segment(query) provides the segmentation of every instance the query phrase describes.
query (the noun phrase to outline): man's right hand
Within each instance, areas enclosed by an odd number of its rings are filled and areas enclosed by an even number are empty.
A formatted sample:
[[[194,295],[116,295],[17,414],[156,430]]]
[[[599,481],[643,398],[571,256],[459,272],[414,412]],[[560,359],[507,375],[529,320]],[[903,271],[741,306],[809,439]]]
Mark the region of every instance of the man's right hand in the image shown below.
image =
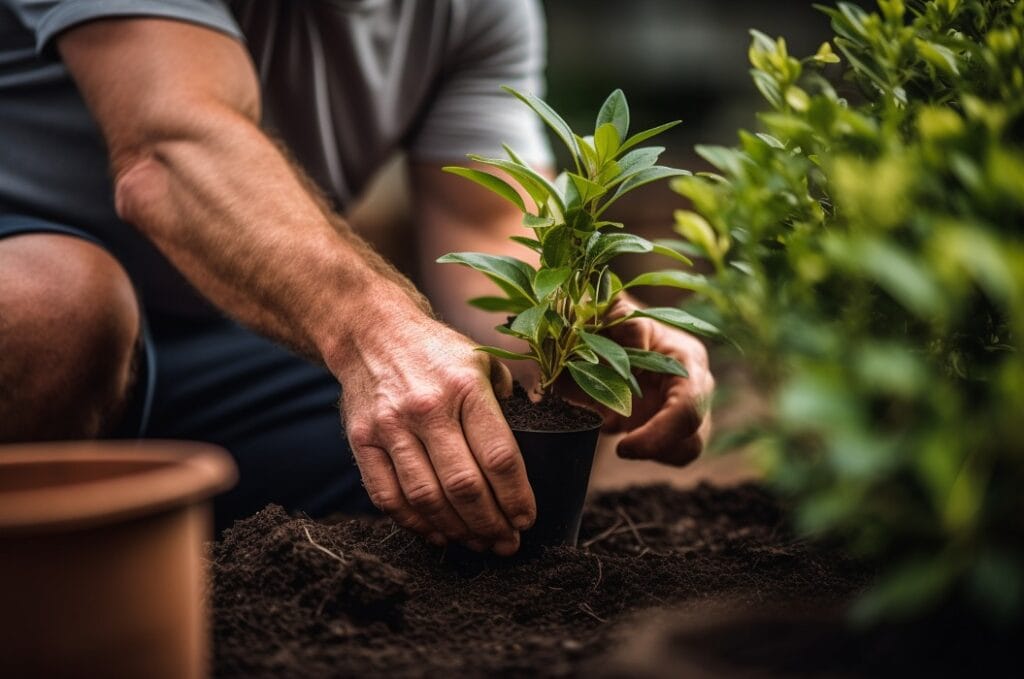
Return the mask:
[[[520,452],[495,398],[495,391],[506,396],[512,387],[509,372],[497,359],[478,351],[472,341],[417,310],[404,311],[399,303],[373,319],[373,327],[351,337],[335,372],[343,385],[343,414],[348,436],[371,500],[398,523],[421,534],[436,545],[458,541],[478,550],[492,549],[498,555],[510,555],[519,548],[519,531],[532,526],[537,511]]]

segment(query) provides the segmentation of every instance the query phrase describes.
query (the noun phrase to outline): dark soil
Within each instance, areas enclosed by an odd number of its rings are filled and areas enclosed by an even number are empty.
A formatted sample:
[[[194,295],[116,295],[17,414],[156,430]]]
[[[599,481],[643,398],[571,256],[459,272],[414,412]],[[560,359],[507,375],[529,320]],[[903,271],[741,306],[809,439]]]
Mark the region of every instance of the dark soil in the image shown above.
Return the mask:
[[[792,538],[774,501],[753,485],[721,490],[704,484],[688,493],[657,486],[598,496],[584,515],[579,548],[550,549],[537,559],[453,564],[442,551],[399,529],[387,520],[350,520],[332,525],[289,516],[275,505],[236,525],[213,546],[215,670],[219,676],[258,677],[361,676],[365,677],[618,676],[624,666],[635,668],[637,676],[656,676],[671,665],[644,666],[628,657],[653,613],[717,608],[802,610],[808,606],[834,612],[867,582],[864,570],[823,548]]]
[[[531,401],[525,389],[517,383],[510,397],[499,401],[506,419],[513,430],[540,431],[580,431],[594,428],[601,424],[601,416],[594,411],[575,405],[555,395],[550,395],[538,402]]]

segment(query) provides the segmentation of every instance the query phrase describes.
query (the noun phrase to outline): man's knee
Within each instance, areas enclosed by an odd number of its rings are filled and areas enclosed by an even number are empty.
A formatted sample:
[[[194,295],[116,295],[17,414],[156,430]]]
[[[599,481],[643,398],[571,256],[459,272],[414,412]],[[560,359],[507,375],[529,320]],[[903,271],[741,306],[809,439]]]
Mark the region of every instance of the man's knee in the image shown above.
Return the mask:
[[[128,391],[140,322],[136,298],[128,276],[112,255],[88,241],[54,234],[32,234],[0,240],[0,412],[0,439],[76,438],[100,435],[110,425]]]

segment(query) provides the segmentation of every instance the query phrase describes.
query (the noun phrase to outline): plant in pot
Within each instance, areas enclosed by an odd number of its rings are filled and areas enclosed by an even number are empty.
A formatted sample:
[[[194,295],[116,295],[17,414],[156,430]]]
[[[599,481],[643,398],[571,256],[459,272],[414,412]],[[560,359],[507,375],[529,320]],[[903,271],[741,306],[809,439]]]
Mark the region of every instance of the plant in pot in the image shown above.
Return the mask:
[[[534,96],[505,88],[542,118],[569,150],[572,167],[551,181],[506,146],[507,159],[470,155],[470,160],[502,171],[521,187],[522,192],[494,174],[469,167],[446,167],[447,171],[472,180],[514,204],[523,212],[523,225],[532,233],[512,238],[531,252],[527,259],[468,252],[446,254],[438,262],[461,264],[481,272],[496,284],[503,295],[471,299],[471,306],[512,315],[495,329],[526,344],[522,352],[489,345],[478,348],[503,359],[535,362],[539,375],[534,401],[521,389],[502,404],[522,453],[537,502],[538,517],[535,526],[522,537],[525,550],[544,545],[575,544],[601,418],[596,411],[568,404],[556,392],[560,385],[573,384],[599,404],[628,417],[640,387],[632,371],[643,370],[686,376],[685,368],[674,359],[656,352],[621,346],[601,332],[640,315],[696,333],[713,334],[716,329],[678,308],[649,308],[612,318],[608,312],[622,293],[633,286],[656,285],[691,288],[695,277],[679,270],[647,272],[625,283],[610,269],[613,258],[626,253],[658,253],[689,265],[691,261],[675,250],[624,231],[624,224],[603,219],[607,209],[625,194],[648,183],[690,173],[656,164],[664,148],[639,145],[679,123],[675,121],[629,135],[629,107],[621,89],[612,93],[599,110],[593,135],[578,136],[548,104]]]

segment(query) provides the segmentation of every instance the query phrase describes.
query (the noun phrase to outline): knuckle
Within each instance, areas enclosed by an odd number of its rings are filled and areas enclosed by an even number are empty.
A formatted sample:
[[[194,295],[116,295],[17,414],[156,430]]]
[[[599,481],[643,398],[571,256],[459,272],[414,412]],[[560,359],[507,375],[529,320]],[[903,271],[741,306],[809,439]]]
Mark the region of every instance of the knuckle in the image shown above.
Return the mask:
[[[521,457],[519,453],[515,448],[504,444],[496,446],[485,452],[482,456],[482,461],[485,468],[489,471],[499,476],[511,476],[518,472],[520,468]]]
[[[482,478],[477,474],[469,470],[465,470],[454,473],[443,482],[445,490],[450,497],[461,502],[475,502],[481,499],[484,494],[484,487]]]
[[[428,391],[417,391],[405,395],[401,402],[401,409],[406,417],[414,421],[421,421],[433,419],[442,413],[446,401],[440,393]]]
[[[373,428],[369,422],[360,418],[359,420],[350,421],[347,425],[346,430],[350,444],[355,449],[371,446],[373,442]]]
[[[442,512],[447,503],[446,499],[440,489],[433,485],[434,484],[423,484],[412,486],[406,494],[406,498],[410,505],[422,512],[429,514],[436,514]]]

